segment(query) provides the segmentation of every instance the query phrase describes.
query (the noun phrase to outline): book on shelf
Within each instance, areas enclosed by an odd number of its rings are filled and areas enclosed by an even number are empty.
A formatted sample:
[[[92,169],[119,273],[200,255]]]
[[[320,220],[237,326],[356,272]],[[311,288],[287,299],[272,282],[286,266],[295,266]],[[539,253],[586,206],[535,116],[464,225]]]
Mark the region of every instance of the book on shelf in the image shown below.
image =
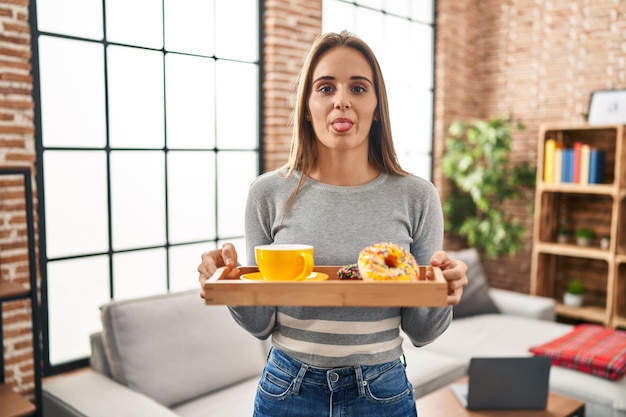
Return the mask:
[[[549,139],[545,141],[544,160],[544,183],[553,183],[555,179],[555,167],[556,157],[555,159],[556,141],[553,139]]]
[[[590,153],[591,147],[587,144],[582,144],[580,151],[580,169],[579,184],[589,184],[590,162]]]
[[[564,148],[562,154],[562,176],[561,178],[563,183],[573,183],[574,158],[574,148]]]
[[[557,146],[555,150],[554,159],[554,183],[558,184],[562,182],[562,170],[563,148],[559,146]]]
[[[594,149],[591,149],[590,153],[589,184],[600,184],[604,183],[606,152]]]
[[[581,154],[582,142],[575,142],[573,146],[572,174],[572,178],[571,182],[576,183],[580,183],[580,174]]]
[[[551,184],[564,183],[587,184],[601,184],[605,182],[606,151],[594,148],[588,144],[576,142],[571,146],[565,147],[556,142],[553,138],[545,140],[544,157],[544,173],[543,177],[544,183]]]

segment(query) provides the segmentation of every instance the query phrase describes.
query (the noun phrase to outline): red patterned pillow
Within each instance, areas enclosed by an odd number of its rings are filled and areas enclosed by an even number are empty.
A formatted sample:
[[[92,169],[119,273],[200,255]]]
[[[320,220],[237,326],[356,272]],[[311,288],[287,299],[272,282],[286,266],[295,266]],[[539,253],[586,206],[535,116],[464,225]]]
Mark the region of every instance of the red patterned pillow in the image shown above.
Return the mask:
[[[535,355],[551,357],[554,365],[570,368],[613,380],[623,377],[626,373],[626,331],[617,330],[594,324],[582,324],[575,327],[572,331],[565,335],[542,345],[529,348]]]

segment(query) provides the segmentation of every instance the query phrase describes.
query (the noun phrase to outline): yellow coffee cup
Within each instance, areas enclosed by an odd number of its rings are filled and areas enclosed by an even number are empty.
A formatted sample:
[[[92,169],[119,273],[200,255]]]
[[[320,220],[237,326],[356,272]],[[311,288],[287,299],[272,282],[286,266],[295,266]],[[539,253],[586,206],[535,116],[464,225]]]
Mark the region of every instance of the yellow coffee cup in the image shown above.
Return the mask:
[[[271,281],[288,280],[303,280],[313,272],[314,264],[314,250],[313,246],[297,244],[275,244],[273,245],[261,245],[255,247],[255,254],[258,267],[260,272],[265,280]]]

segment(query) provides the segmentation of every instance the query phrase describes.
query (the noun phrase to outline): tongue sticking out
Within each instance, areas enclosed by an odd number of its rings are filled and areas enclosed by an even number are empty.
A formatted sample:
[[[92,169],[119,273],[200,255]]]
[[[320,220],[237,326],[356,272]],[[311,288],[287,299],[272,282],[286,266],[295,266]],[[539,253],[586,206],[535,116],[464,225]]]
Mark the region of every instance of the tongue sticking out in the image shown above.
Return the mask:
[[[337,131],[340,132],[344,132],[348,130],[352,127],[353,123],[349,121],[337,121],[332,123],[332,127]]]

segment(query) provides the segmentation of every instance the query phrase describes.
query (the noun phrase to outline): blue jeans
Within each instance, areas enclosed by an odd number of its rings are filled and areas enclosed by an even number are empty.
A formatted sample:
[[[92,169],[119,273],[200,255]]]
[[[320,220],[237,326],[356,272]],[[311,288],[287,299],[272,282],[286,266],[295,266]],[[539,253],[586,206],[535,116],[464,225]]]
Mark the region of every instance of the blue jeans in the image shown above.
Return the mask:
[[[400,359],[379,365],[367,366],[357,365],[343,368],[327,369],[313,367],[294,359],[277,349],[272,349],[264,369],[257,391],[253,417],[418,417],[412,387],[406,376],[404,365]]]

